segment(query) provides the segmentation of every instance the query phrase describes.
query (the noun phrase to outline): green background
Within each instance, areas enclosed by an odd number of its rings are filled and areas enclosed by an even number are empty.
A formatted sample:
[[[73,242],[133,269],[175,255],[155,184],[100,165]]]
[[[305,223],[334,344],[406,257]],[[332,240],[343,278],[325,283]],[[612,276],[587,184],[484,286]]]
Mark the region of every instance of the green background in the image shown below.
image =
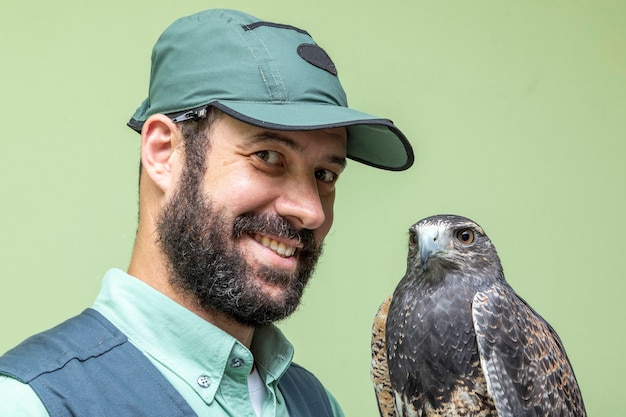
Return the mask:
[[[0,3],[0,119],[2,123],[0,158],[1,197],[0,212],[0,351],[4,351],[32,333],[45,329],[89,306],[108,267],[127,267],[136,223],[139,136],[124,125],[147,93],[150,50],[161,31],[177,17],[211,7],[241,8],[264,19],[304,27],[333,58],[353,108],[394,119],[415,145],[416,165],[406,173],[389,173],[351,163],[339,183],[335,225],[327,240],[326,252],[299,311],[281,326],[296,346],[296,360],[314,371],[341,402],[348,416],[377,416],[369,374],[369,338],[371,321],[379,304],[404,274],[408,226],[435,212],[468,215],[484,227],[499,250],[509,282],[559,331],[572,362],[590,415],[620,415],[626,368],[623,352],[626,341],[625,193],[626,165],[626,2],[618,1],[306,1],[26,1]]]

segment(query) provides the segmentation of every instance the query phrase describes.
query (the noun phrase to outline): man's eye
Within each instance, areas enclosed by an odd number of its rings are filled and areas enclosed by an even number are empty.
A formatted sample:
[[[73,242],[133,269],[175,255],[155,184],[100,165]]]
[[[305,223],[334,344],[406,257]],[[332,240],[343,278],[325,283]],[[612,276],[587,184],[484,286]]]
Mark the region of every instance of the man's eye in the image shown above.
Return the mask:
[[[314,172],[317,180],[325,182],[335,182],[337,178],[337,175],[333,172],[327,169],[320,169]]]
[[[276,165],[280,163],[280,154],[277,152],[268,150],[264,150],[262,151],[256,152],[256,154],[259,158],[268,163],[274,165]]]

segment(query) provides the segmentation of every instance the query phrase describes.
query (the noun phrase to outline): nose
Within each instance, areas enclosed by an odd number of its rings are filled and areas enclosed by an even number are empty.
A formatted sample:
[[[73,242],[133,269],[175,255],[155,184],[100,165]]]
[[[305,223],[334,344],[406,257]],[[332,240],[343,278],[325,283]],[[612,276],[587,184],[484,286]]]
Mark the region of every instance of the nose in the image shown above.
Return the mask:
[[[278,214],[292,222],[295,227],[315,230],[321,227],[326,220],[327,214],[323,203],[319,193],[316,180],[314,178],[307,181],[292,181],[275,202],[275,207]]]

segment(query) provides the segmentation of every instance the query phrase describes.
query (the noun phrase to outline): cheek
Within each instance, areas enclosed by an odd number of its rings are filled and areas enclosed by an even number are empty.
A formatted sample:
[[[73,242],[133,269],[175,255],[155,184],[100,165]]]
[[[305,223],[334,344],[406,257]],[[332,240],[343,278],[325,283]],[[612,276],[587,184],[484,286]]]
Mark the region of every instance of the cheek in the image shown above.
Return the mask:
[[[217,205],[236,216],[246,212],[255,212],[262,211],[265,207],[270,206],[272,201],[276,198],[270,187],[266,184],[244,175],[240,176],[234,175],[224,182],[221,178],[207,178],[204,188],[205,194]]]

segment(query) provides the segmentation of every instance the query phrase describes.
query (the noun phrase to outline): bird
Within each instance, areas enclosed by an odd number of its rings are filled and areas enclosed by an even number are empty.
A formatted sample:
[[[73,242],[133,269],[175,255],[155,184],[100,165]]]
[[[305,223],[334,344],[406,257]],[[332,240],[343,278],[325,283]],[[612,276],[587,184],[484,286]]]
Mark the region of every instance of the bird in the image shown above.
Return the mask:
[[[481,226],[464,216],[444,214],[424,218],[409,228],[407,271],[391,295],[382,303],[376,314],[372,328],[371,350],[372,354],[371,375],[381,417],[471,416],[476,417],[587,416],[578,382],[561,340],[556,332],[506,281],[500,259],[493,244]]]

